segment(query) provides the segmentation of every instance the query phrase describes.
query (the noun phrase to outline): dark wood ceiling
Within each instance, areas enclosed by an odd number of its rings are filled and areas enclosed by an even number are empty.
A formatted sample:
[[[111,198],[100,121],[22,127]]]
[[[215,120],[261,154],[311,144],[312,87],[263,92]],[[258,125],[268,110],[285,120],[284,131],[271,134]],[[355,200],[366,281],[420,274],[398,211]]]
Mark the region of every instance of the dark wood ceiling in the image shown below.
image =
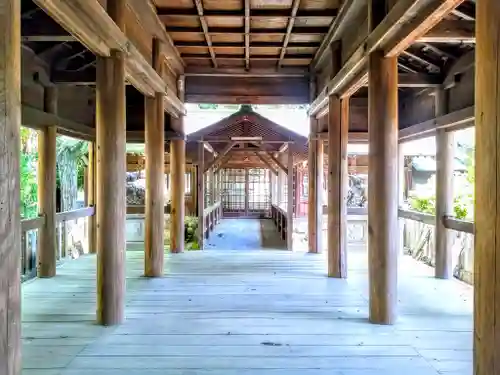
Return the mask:
[[[184,61],[188,77],[187,88],[188,100],[201,102],[201,96],[212,102],[228,102],[251,103],[260,97],[263,103],[277,103],[287,95],[289,103],[306,103],[309,98],[308,80],[307,75],[320,47],[337,15],[343,0],[153,0],[159,16]],[[438,32],[431,31],[429,37],[420,39],[399,56],[399,70],[408,81],[401,79],[403,90],[421,89],[443,81],[453,65],[463,56],[474,49],[475,1],[467,0],[460,5],[437,26]],[[34,51],[46,64],[49,70],[49,77],[52,82],[81,85],[93,85],[95,81],[95,56],[70,35],[44,12],[31,0],[22,0],[22,33],[24,45]],[[252,80],[234,77],[234,72],[247,72],[251,70],[284,73],[280,78],[259,78],[252,76]],[[358,25],[348,25],[356,34]],[[210,78],[210,87],[207,76],[213,73],[220,74]],[[145,56],[149,58],[147,46],[143,47]],[[214,79],[220,88],[214,92]],[[135,28],[129,37],[134,39]],[[266,83],[257,85],[259,79]],[[232,78],[224,80],[221,76]]]
[[[160,17],[187,65],[215,67],[241,67],[248,68],[299,66],[307,68],[325,35],[338,12],[340,0],[154,0]]]

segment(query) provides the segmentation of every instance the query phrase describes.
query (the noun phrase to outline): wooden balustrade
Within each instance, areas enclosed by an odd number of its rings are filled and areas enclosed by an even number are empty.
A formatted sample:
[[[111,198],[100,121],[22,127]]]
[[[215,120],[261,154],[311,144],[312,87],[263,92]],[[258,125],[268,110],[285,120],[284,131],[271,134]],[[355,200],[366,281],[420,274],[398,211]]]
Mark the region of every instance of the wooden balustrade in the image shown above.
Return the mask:
[[[284,240],[286,239],[287,231],[287,212],[281,207],[277,205],[272,204],[271,207],[271,211],[272,219],[274,222],[280,234],[280,238]]]
[[[21,257],[22,261],[21,268],[21,276],[23,281],[32,278],[36,276],[36,247],[39,240],[35,231],[43,228],[46,222],[45,216],[40,216],[35,218],[21,220]],[[76,220],[81,218],[90,217],[95,215],[95,207],[91,206],[65,212],[56,213],[56,224],[69,221]]]
[[[204,209],[203,216],[204,214],[204,237],[209,239],[210,232],[214,230],[216,225],[218,224],[222,216],[222,205],[220,201]]]
[[[445,227],[448,229],[471,234],[474,234],[474,223],[470,221],[463,220],[450,216],[443,216],[442,220]],[[407,210],[399,209],[398,215],[401,218],[417,221],[429,225],[435,225],[435,215],[419,212],[411,210]]]

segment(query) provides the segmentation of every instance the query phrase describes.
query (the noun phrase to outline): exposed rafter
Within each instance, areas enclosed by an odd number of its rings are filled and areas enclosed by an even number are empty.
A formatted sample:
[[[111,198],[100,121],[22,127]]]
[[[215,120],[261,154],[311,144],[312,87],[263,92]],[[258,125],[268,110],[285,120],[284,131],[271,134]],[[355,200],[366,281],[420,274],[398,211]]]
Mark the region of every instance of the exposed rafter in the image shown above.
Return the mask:
[[[416,61],[421,64],[425,66],[429,71],[431,73],[437,73],[441,71],[441,68],[435,64],[419,56],[414,53],[407,50],[406,50],[402,52],[402,55],[406,56],[408,59]]]
[[[291,14],[288,21],[287,29],[280,54],[280,56],[278,62],[278,68],[281,67],[282,62],[286,53],[287,48],[290,38],[291,33],[294,26],[295,20],[300,3],[301,0],[294,0],[293,3],[292,7]]]
[[[215,53],[213,48],[210,33],[209,35],[208,25],[205,18],[204,14],[204,10],[202,2],[202,0],[194,0],[197,10],[200,21],[206,41],[212,61],[213,66],[216,67],[218,66]]]
[[[246,70],[250,70],[250,0],[244,0],[245,5],[244,6],[245,15],[244,19],[245,29],[245,64]]]

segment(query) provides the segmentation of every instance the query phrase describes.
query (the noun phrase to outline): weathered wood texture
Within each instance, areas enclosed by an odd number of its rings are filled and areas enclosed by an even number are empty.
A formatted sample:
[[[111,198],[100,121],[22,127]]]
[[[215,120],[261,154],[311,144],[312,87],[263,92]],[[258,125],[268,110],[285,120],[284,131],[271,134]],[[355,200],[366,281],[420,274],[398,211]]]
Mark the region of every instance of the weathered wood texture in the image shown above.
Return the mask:
[[[145,97],[145,121],[146,183],[145,250],[145,264],[144,272],[146,277],[162,277],[164,269],[164,214],[165,194],[164,189],[165,185],[164,170],[164,122],[163,99],[161,95],[157,95],[153,98]]]
[[[96,206],[96,180],[97,175],[96,154],[96,142],[90,142],[88,148],[88,153],[87,184],[87,206]],[[87,234],[89,251],[92,254],[97,252],[97,219],[95,214],[88,218]]]
[[[39,232],[39,241],[37,251],[37,277],[53,277],[56,273],[57,246],[56,245],[56,224],[55,220],[56,210],[56,143],[57,129],[54,125],[42,128],[38,135],[38,148],[39,154],[38,169],[38,189],[39,215],[45,216],[45,221],[44,225]],[[57,105],[58,97],[56,88],[48,86],[45,90],[44,104],[46,112],[57,115]]]
[[[176,139],[171,141],[170,147],[171,149],[170,161],[171,167],[171,221],[170,228],[171,252],[179,253],[184,251],[185,233],[185,184],[186,162],[186,143],[185,139]],[[171,122],[174,122],[173,129],[183,135],[185,134],[185,116],[181,115],[177,118],[171,118]],[[184,103],[185,93],[185,80],[183,75],[177,78],[177,90],[179,99]],[[195,189],[195,184],[191,184],[191,194]]]
[[[370,319],[373,323],[390,324],[395,323],[397,304],[397,267],[398,245],[398,114],[397,58],[385,58],[382,51],[375,51],[370,55],[369,62],[369,174],[368,205],[369,226],[368,230],[369,244],[370,315]]]
[[[97,169],[97,222],[98,226],[97,241],[98,246],[97,293],[97,319],[100,324],[107,325],[122,324],[124,317],[125,280],[125,233],[126,199],[125,183],[126,177],[126,142],[125,57],[123,52],[113,51],[110,57],[97,57],[96,112],[97,156],[98,160]],[[108,13],[123,30],[124,24],[125,0],[107,0]]]
[[[164,173],[165,153],[164,145],[165,141],[164,108],[163,95],[157,94],[153,97],[145,97],[145,140],[146,162],[146,206],[145,229],[145,259],[144,272],[146,277],[162,277],[164,270],[164,233],[165,177]],[[158,74],[162,76],[162,60],[160,57],[160,43],[158,39],[154,39],[152,45],[152,64]]]
[[[179,253],[184,251],[184,242],[185,238],[184,233],[185,203],[184,205],[185,195],[185,166],[186,144],[185,140],[172,140],[170,144],[171,156],[171,205],[172,209],[171,216],[171,248],[171,252]]]
[[[338,96],[332,95],[329,100],[328,152],[328,277],[343,278],[347,277],[347,211],[346,196],[348,180],[347,149],[349,118],[349,99],[342,99]]]
[[[21,375],[21,327],[20,262],[21,248],[19,198],[20,180],[19,169],[20,141],[19,134],[21,119],[21,83],[20,0],[0,0],[0,141],[0,222],[0,375]]]
[[[317,138],[318,120],[312,117],[310,119],[310,133],[308,163],[308,182],[309,186],[308,212],[308,251],[311,253],[320,253],[322,250],[323,205],[323,141]]]
[[[211,236],[215,246],[204,252],[194,251],[168,256],[170,276],[152,281],[142,277],[143,252],[141,246],[131,246],[127,258],[127,322],[113,331],[94,325],[92,319],[94,307],[93,282],[95,275],[95,256],[84,257],[66,264],[59,272],[62,277],[23,284],[24,375],[108,375],[210,374],[225,375],[403,375],[472,375],[472,287],[456,282],[444,283],[434,279],[430,268],[405,256],[401,262],[401,321],[395,326],[372,326],[367,322],[368,306],[365,292],[368,288],[366,250],[354,246],[349,248],[350,262],[349,282],[324,278],[325,256],[270,250],[256,251],[254,247],[229,248],[230,236]],[[246,220],[225,220],[221,227],[224,232],[245,232],[244,238],[253,239],[261,224]]]
[[[498,353],[500,349],[500,274],[499,270],[500,260],[499,224],[500,210],[498,203],[500,196],[499,176],[500,172],[500,132],[500,93],[498,89],[500,82],[500,23],[500,3],[496,0],[481,0],[476,3],[477,18],[476,27],[476,67],[476,115],[475,224],[474,269],[474,293],[475,297],[474,314],[474,375],[486,375],[500,373],[500,357]]]
[[[205,188],[204,165],[204,161],[205,147],[203,142],[199,142],[198,147],[198,159],[197,182],[197,190],[198,214],[198,241],[200,249],[203,249],[204,236],[205,230],[204,210]]]
[[[453,189],[454,153],[454,136],[452,132],[447,132],[443,129],[439,129],[436,135],[436,206],[435,255],[436,259],[435,264],[435,275],[437,278],[448,279],[453,278],[453,256],[452,251],[453,241],[452,234],[444,225],[442,218],[448,215],[453,215],[453,200],[454,202]],[[436,118],[447,113],[447,91],[440,87],[435,94],[435,110]]]
[[[38,145],[39,155],[38,168],[39,166],[38,177],[39,214],[45,216],[45,223],[39,234],[40,235],[37,252],[37,277],[53,277],[56,273],[56,260],[57,256],[56,251],[56,224],[55,220],[56,210],[56,141],[57,131],[56,127],[50,126],[40,131],[38,137]]]
[[[293,197],[294,177],[293,168],[293,145],[289,145],[288,149],[287,158],[287,223],[286,234],[287,248],[289,251],[293,251],[293,230],[294,226],[293,220],[294,216]]]
[[[309,85],[307,77],[216,77],[218,76],[206,77],[188,76],[186,80],[186,101],[190,102],[201,103],[238,104],[244,103],[263,104],[302,104],[309,101]]]

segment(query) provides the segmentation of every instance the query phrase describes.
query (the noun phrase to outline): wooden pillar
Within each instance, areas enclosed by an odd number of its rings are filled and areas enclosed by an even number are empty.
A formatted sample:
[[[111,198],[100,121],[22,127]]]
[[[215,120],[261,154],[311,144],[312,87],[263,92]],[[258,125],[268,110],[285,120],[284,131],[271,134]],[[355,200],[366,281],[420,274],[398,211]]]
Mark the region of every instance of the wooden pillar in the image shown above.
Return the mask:
[[[245,210],[245,215],[249,216],[249,169],[247,168],[245,168],[245,187],[244,185],[245,193],[245,200],[244,204]]]
[[[164,159],[165,149],[164,130],[164,113],[163,96],[159,93],[152,97],[145,97],[145,154],[146,195],[145,199],[146,203],[145,216],[145,250],[144,275],[147,277],[159,277],[163,276],[164,270],[164,230],[165,182]],[[161,61],[160,54],[161,45],[159,40],[155,38],[153,41],[153,57],[152,55],[153,66],[158,74],[162,75]],[[171,181],[171,186],[176,185]]]
[[[446,215],[454,216],[453,209],[453,181],[454,159],[454,140],[453,133],[441,129],[437,131],[436,138],[436,200],[435,249],[436,254],[435,273],[436,278],[447,279],[453,278],[453,261],[452,249],[453,241],[452,234],[444,225],[442,218]],[[447,114],[447,93],[444,88],[438,88],[435,94],[435,113],[436,117]]]
[[[268,169],[269,187],[269,200],[270,208],[271,218],[273,217],[272,212],[272,207],[274,196],[274,191],[273,193],[274,185],[274,175],[272,171],[273,170]]]
[[[39,169],[38,174],[38,187],[39,215],[45,217],[45,223],[39,234],[40,236],[37,251],[37,276],[42,278],[47,277],[52,277],[56,275],[57,246],[56,237],[56,144],[57,127],[53,126],[44,127],[39,133],[38,142],[39,157],[38,164]],[[58,96],[56,87],[46,87],[44,94],[44,103],[45,111],[53,114],[57,114],[57,106]]]
[[[198,238],[200,249],[203,249],[203,245],[205,233],[204,203],[205,196],[204,185],[204,156],[205,150],[203,142],[199,142],[198,149],[198,163],[197,180],[198,218]]]
[[[293,145],[289,144],[288,150],[287,161],[287,186],[288,184],[287,192],[287,228],[286,233],[287,249],[293,252],[293,221],[294,217],[293,212],[293,166],[294,168],[293,159],[293,151],[292,153]]]
[[[476,2],[476,48],[475,111],[476,116],[475,129],[476,133],[475,168],[475,227],[474,252],[474,375],[487,375],[500,373],[500,340],[500,274],[499,270],[500,252],[500,228],[498,224],[500,219],[500,182],[498,177],[500,173],[500,93],[498,89],[500,78],[499,54],[500,46],[500,3],[496,0],[482,0]]]
[[[322,244],[323,232],[322,230],[323,222],[323,142],[318,139],[318,121],[314,118],[310,118],[310,133],[308,161],[308,211],[308,241],[310,253],[322,253]]]
[[[87,177],[87,202],[88,206],[96,206],[96,146],[94,142],[90,142],[88,149],[89,156],[88,160]],[[97,240],[96,236],[97,232],[96,223],[96,215],[95,215],[88,218],[87,234],[89,250],[89,253],[93,254],[97,252]]]
[[[172,140],[170,145],[171,157],[171,197],[171,253],[180,253],[184,251],[184,240],[185,200],[185,144],[186,146],[185,140]],[[195,189],[194,185],[192,188]]]
[[[403,207],[405,202],[405,186],[406,182],[405,173],[405,162],[403,148],[403,144],[399,142],[398,147],[398,207]],[[398,218],[399,234],[398,255],[404,255],[404,240],[405,222],[405,218]]]
[[[382,51],[374,51],[369,58],[369,166],[368,211],[369,223],[368,236],[369,242],[370,319],[372,323],[391,324],[396,320],[397,299],[398,220],[397,210],[398,206],[398,169],[398,82],[397,57],[385,58]]]
[[[125,53],[118,51],[111,51],[110,57],[97,57],[96,90],[97,177],[97,222],[98,226],[97,237],[97,319],[100,324],[107,325],[121,324],[124,318],[125,274],[125,233],[126,199],[125,183],[126,177],[126,127],[125,98]],[[126,0],[107,0],[108,15],[117,23],[121,30],[125,30],[125,22]]]
[[[192,166],[191,169],[191,190],[192,206],[192,210],[191,215],[195,216],[197,213],[197,173],[196,166]]]
[[[276,179],[277,185],[277,192],[276,205],[279,207],[281,205],[283,197],[283,173],[282,169],[278,167],[277,170],[278,170],[278,174]]]
[[[349,99],[341,99],[337,96],[330,96],[329,100],[328,149],[328,251],[328,276],[336,278],[347,278],[347,243],[346,236],[347,218],[346,193],[348,181],[347,148],[349,117]]]
[[[2,176],[0,180],[0,318],[0,375],[21,375],[21,328],[20,263],[21,247],[19,198],[20,180],[19,162],[20,156],[21,94],[21,38],[20,19],[21,11],[20,0],[0,0],[0,152],[0,168]]]

